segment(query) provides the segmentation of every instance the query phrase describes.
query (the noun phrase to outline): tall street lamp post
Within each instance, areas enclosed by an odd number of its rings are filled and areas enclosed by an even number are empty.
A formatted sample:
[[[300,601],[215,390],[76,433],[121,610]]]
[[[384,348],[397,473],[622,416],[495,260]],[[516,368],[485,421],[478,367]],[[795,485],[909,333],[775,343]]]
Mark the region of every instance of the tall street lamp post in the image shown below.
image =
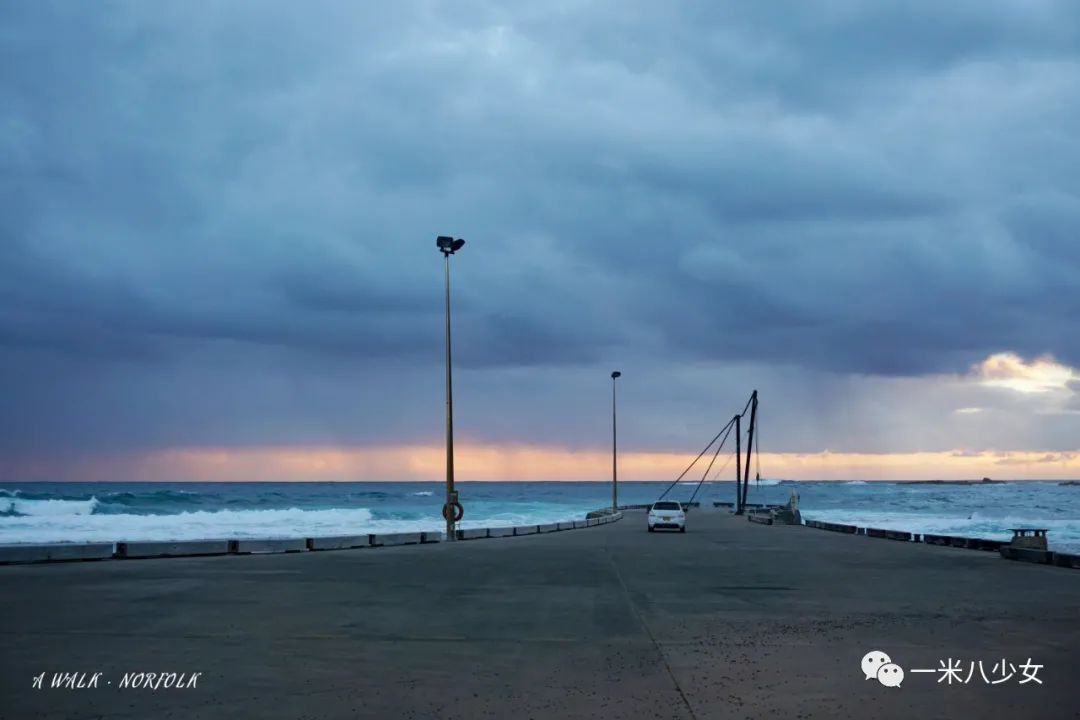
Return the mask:
[[[446,384],[446,499],[443,509],[443,514],[446,520],[446,541],[456,541],[455,525],[463,515],[463,510],[454,487],[453,415],[452,392],[451,349],[450,272],[449,257],[463,247],[466,241],[447,236],[437,236],[437,247],[444,256],[445,264],[445,350]]]

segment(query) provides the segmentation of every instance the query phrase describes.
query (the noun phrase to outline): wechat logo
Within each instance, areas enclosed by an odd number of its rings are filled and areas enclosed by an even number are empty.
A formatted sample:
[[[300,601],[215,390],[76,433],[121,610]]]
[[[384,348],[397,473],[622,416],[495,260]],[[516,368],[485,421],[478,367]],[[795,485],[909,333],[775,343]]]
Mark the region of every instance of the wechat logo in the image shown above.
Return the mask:
[[[861,662],[861,670],[867,680],[876,678],[883,685],[889,687],[900,687],[905,675],[904,670],[897,664],[893,663],[889,655],[881,651],[873,650],[864,655]]]

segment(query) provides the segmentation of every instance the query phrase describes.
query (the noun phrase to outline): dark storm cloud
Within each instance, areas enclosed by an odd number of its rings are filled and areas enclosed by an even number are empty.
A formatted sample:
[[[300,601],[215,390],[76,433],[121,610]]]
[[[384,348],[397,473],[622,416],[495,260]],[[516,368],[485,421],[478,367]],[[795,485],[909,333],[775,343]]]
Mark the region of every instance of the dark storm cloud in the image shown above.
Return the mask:
[[[678,387],[681,363],[750,363],[759,369],[738,379],[797,386],[778,370],[894,377],[961,371],[995,351],[1053,355],[1080,366],[1080,339],[1071,326],[1080,309],[1080,142],[1080,6],[1070,2],[860,3],[836,0],[820,3],[355,4],[211,3],[197,12],[180,3],[7,3],[0,11],[0,359],[7,404],[1,411],[4,446],[167,446],[171,443],[377,441],[438,434],[415,420],[436,407],[441,356],[442,265],[432,243],[437,233],[458,233],[470,243],[454,261],[456,360],[485,403],[472,410],[504,413],[517,391],[537,414],[489,433],[496,438],[577,442],[585,429],[553,418],[580,410],[586,381],[562,375],[567,391],[521,384],[519,368],[587,374],[618,361],[653,379],[660,389],[640,399],[657,413],[653,436],[668,437],[699,390]]]

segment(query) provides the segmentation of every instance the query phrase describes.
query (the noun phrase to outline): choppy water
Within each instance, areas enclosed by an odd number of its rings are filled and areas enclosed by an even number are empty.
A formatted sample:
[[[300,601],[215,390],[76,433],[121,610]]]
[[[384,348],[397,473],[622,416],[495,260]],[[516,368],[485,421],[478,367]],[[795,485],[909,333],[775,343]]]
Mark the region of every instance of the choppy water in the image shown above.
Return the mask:
[[[442,483],[10,483],[0,486],[0,543],[301,536],[441,529]],[[1010,526],[1048,527],[1051,547],[1080,552],[1080,486],[1061,486],[1056,482],[1019,482],[971,486],[859,482],[772,482],[750,483],[750,502],[785,502],[793,490],[800,494],[800,507],[807,518],[913,531],[1008,539]],[[609,483],[523,482],[486,483],[458,483],[466,515],[461,527],[531,524],[581,518],[590,510],[611,504]],[[620,504],[651,503],[670,484],[666,482],[620,482]],[[706,483],[696,498],[706,503],[734,499],[733,482]],[[677,486],[670,497],[687,501],[697,483]]]

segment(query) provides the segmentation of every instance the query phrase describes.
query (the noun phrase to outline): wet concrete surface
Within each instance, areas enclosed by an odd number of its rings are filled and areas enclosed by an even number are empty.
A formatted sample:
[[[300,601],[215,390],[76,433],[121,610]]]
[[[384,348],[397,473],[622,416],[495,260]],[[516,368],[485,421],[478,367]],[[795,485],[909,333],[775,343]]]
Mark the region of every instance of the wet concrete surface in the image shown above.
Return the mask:
[[[800,527],[755,525],[721,511],[693,510],[686,533],[646,533],[644,513],[630,512],[617,524],[551,534],[415,546],[279,555],[113,561],[0,567],[0,718],[321,718],[834,718],[1080,718],[1080,571],[1006,561],[992,553],[843,535]],[[882,650],[907,671],[902,687],[885,687],[860,673],[860,659],[870,650]],[[194,688],[118,688],[125,673],[201,673]],[[102,672],[97,689],[50,689],[54,672]],[[959,681],[938,683],[942,673],[911,673],[950,660],[960,667]],[[1019,683],[1029,657],[1041,682]],[[1002,660],[1018,668],[1008,681],[993,673]],[[43,672],[45,689],[31,687]]]

